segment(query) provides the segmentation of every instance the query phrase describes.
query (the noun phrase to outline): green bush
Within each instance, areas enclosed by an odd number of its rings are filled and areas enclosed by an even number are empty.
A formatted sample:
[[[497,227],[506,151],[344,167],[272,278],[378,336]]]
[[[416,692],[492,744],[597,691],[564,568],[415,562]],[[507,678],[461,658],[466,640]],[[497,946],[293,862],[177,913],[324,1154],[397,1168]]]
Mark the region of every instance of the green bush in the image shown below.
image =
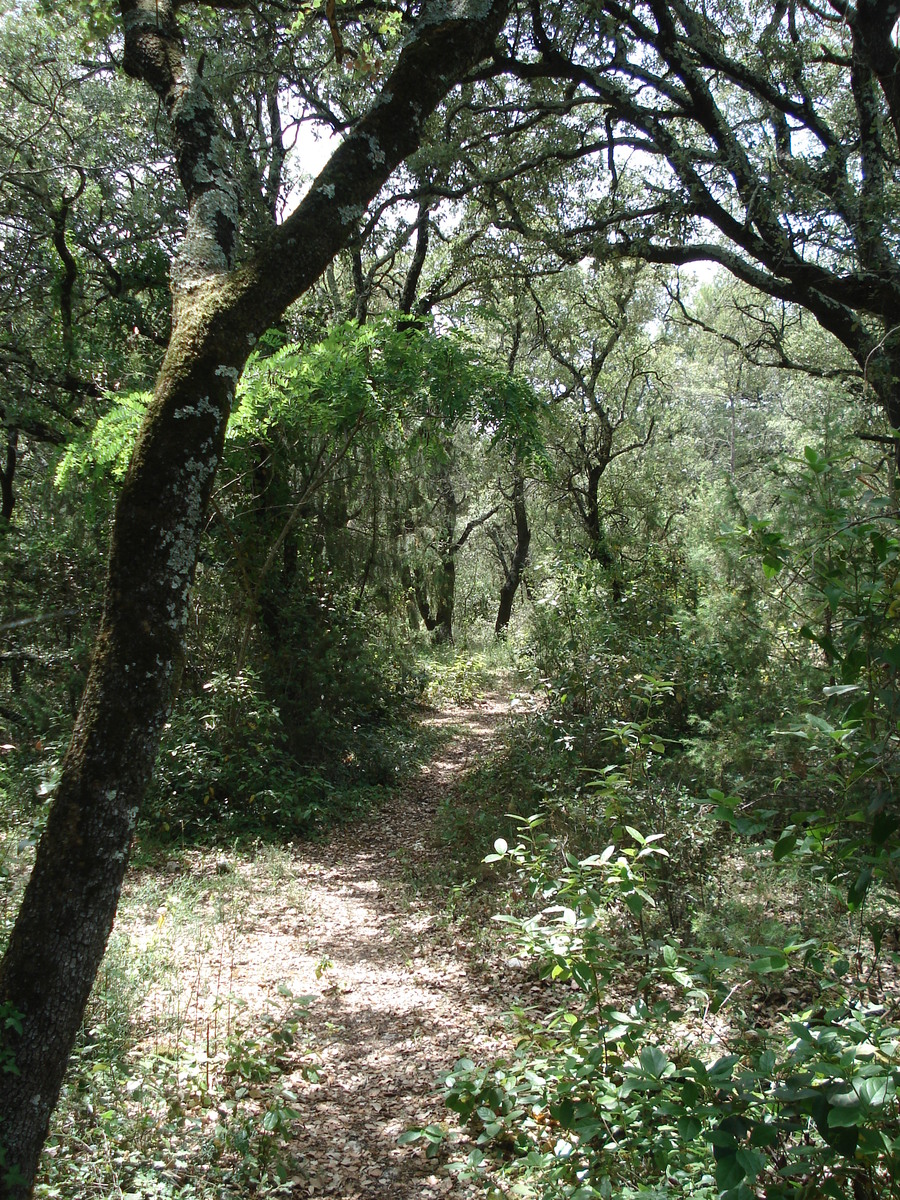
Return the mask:
[[[618,602],[612,603],[604,569],[592,562],[555,562],[533,611],[530,654],[548,699],[547,717],[555,724],[554,739],[575,752],[581,766],[602,767],[610,762],[610,727],[646,719],[647,687],[660,680],[672,685],[653,696],[653,733],[666,740],[676,739],[708,777],[748,771],[755,756],[747,752],[748,727],[762,729],[784,709],[786,681],[772,669],[770,630],[749,597],[700,588],[697,580],[683,580],[679,594],[655,589],[653,577],[626,586]]]
[[[278,602],[278,638],[265,637],[258,655],[260,681],[280,715],[286,745],[301,763],[323,764],[362,781],[382,783],[395,776],[389,754],[380,755],[378,739],[368,737],[369,732],[398,724],[419,692],[411,663],[386,620],[376,614],[356,611],[352,597],[322,588],[295,585]]]
[[[152,841],[197,840],[224,842],[239,837],[288,837],[309,835],[316,826],[365,801],[365,789],[338,791],[334,782],[314,766],[300,763],[289,748],[279,712],[263,693],[258,679],[247,671],[237,676],[218,674],[209,681],[200,696],[182,697],[163,736],[157,767],[142,813],[142,835]]]
[[[817,945],[755,947],[747,960],[688,948],[672,935],[651,937],[646,917],[656,904],[658,868],[666,853],[658,838],[628,830],[630,843],[578,861],[542,831],[539,817],[523,823],[524,838],[514,848],[499,840],[490,861],[510,860],[541,909],[529,917],[501,917],[513,929],[521,953],[537,957],[545,976],[568,984],[567,999],[538,1025],[520,1013],[527,1030],[512,1063],[484,1067],[462,1059],[445,1080],[445,1103],[469,1125],[477,1147],[456,1169],[477,1176],[490,1164],[517,1179],[522,1193],[550,1200],[675,1195],[724,1200],[791,1200],[823,1195],[840,1200],[900,1196],[900,1031],[888,1010],[865,999],[866,990],[847,983],[840,965],[826,965]],[[760,1027],[727,1017],[727,1005],[744,979],[785,978],[799,961],[816,976],[822,998],[813,1006]]]

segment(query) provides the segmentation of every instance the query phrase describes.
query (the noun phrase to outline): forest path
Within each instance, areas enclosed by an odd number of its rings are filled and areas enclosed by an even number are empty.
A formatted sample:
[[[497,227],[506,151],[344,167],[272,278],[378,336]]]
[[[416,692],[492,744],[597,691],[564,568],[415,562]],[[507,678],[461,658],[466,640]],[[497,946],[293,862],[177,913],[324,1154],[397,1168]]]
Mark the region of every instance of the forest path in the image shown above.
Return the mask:
[[[448,1120],[434,1081],[463,1054],[487,1062],[511,1048],[501,1017],[511,998],[492,965],[490,978],[441,918],[403,880],[428,871],[430,860],[440,853],[430,832],[440,803],[459,786],[472,766],[489,754],[511,703],[508,696],[493,694],[464,707],[449,707],[424,719],[426,724],[445,727],[451,735],[428,764],[369,819],[336,832],[325,845],[299,847],[293,862],[294,877],[303,890],[302,911],[291,910],[267,933],[281,944],[264,949],[268,962],[278,961],[282,979],[295,995],[314,995],[307,1026],[320,1081],[298,1084],[299,1135],[291,1148],[298,1160],[290,1192],[295,1197],[334,1196],[344,1200],[427,1200],[431,1197],[463,1198],[476,1191],[424,1156],[419,1146],[398,1146],[397,1138],[405,1129]]]

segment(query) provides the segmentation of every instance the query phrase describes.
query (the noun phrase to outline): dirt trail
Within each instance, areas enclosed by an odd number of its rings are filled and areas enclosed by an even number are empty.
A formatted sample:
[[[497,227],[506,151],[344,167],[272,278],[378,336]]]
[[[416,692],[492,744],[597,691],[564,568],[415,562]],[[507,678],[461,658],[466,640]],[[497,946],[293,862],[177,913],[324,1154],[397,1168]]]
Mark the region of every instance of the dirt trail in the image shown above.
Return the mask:
[[[399,1147],[396,1140],[403,1129],[448,1119],[435,1090],[435,1078],[465,1052],[486,1061],[507,1049],[501,1018],[504,1001],[451,942],[436,929],[436,915],[417,903],[411,906],[401,881],[398,851],[404,855],[407,874],[436,853],[428,833],[439,803],[461,780],[471,765],[488,753],[499,724],[510,709],[507,697],[489,696],[467,707],[448,709],[431,718],[432,723],[452,727],[454,735],[427,767],[372,819],[337,833],[326,846],[300,848],[294,866],[305,896],[302,913],[285,913],[280,929],[267,931],[280,945],[270,947],[292,992],[317,996],[311,1007],[310,1035],[321,1064],[319,1083],[298,1088],[301,1131],[295,1147],[301,1168],[292,1186],[295,1197],[332,1196],[353,1200],[390,1196],[391,1200],[470,1196],[475,1191],[426,1160],[417,1146]]]

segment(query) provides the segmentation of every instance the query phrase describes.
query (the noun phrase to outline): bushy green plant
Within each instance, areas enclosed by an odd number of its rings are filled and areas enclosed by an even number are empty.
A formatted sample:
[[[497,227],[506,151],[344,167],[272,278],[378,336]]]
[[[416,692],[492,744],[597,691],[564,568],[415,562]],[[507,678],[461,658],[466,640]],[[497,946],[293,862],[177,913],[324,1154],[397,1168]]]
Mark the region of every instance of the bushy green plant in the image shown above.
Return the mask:
[[[235,677],[224,673],[213,676],[199,695],[182,697],[164,733],[155,776],[142,813],[144,831],[163,840],[175,837],[221,839],[267,831],[293,834],[305,832],[327,805],[330,788],[326,781],[300,766],[288,750],[278,711],[264,695],[257,678],[247,671]]]
[[[814,946],[755,947],[753,960],[694,951],[671,934],[648,939],[643,917],[655,901],[657,864],[666,854],[658,839],[630,830],[631,845],[577,860],[541,831],[539,817],[523,823],[524,839],[512,848],[499,841],[490,860],[512,860],[541,910],[526,918],[505,916],[522,953],[536,956],[545,975],[570,984],[567,999],[537,1027],[521,1014],[529,1030],[512,1063],[482,1067],[462,1059],[446,1079],[446,1104],[469,1124],[477,1147],[457,1169],[475,1175],[499,1166],[519,1181],[521,1194],[568,1200],[666,1194],[723,1200],[799,1200],[821,1195],[841,1200],[900,1195],[900,1030],[887,1010],[841,984],[841,976],[817,959]],[[802,954],[823,988],[821,1002],[762,1029],[727,1020],[727,1004],[747,973],[780,977]]]
[[[745,769],[750,763],[744,751],[748,722],[754,726],[780,711],[781,681],[764,672],[770,645],[767,631],[752,620],[747,598],[716,599],[684,579],[680,593],[655,589],[653,576],[626,586],[618,602],[612,603],[604,570],[593,562],[553,562],[532,617],[532,656],[548,698],[550,715],[583,766],[603,766],[609,759],[609,728],[614,722],[644,721],[646,683],[656,678],[673,686],[654,697],[654,734],[669,739],[676,738],[686,748],[701,740],[707,767],[721,772]]]
[[[764,572],[793,608],[796,636],[814,649],[821,700],[808,696],[800,719],[777,731],[794,749],[793,769],[783,781],[782,829],[773,849],[776,860],[801,856],[824,871],[842,891],[851,910],[860,912],[873,885],[889,893],[894,915],[900,896],[900,824],[893,803],[900,780],[900,601],[900,520],[895,495],[858,461],[847,455],[825,455],[808,446],[783,487],[786,512],[775,520],[753,520],[736,534],[761,561]],[[881,922],[876,921],[871,932],[879,942]]]
[[[298,1091],[317,1078],[317,1060],[307,1029],[309,998],[280,983],[263,1012],[251,1013],[246,1002],[230,992],[228,960],[237,945],[250,879],[236,871],[201,882],[193,877],[149,874],[123,902],[122,926],[117,926],[91,999],[47,1144],[35,1195],[41,1199],[119,1195],[164,1200],[216,1200],[223,1195],[278,1195],[296,1167],[290,1149],[296,1132]],[[254,881],[274,885],[287,854],[254,859]],[[201,892],[212,898],[212,912],[196,902]],[[160,911],[154,925],[146,909]],[[139,930],[127,931],[137,915]]]
[[[277,706],[287,746],[300,762],[326,768],[336,782],[342,779],[367,783],[384,783],[395,779],[395,763],[391,761],[388,728],[399,723],[419,690],[410,662],[385,618],[357,611],[351,597],[328,588],[294,587],[281,608],[281,629],[277,646],[267,647],[259,673],[272,706]]]
[[[264,660],[259,671],[215,672],[197,692],[184,692],[163,735],[155,776],[143,812],[144,830],[157,838],[183,837],[228,840],[238,836],[304,836],[318,826],[370,805],[379,788],[397,783],[406,747],[404,716],[418,688],[401,655],[392,655],[375,622],[365,620],[340,598],[313,594],[290,605],[278,656]]]
[[[239,1194],[274,1195],[291,1173],[290,1145],[298,1118],[296,1090],[285,1081],[290,1057],[306,1053],[302,1044],[295,1047],[305,1020],[305,1000],[291,997],[285,1012],[262,1022],[254,1031],[236,1026],[220,1045],[197,1046],[186,1041],[126,1058],[104,1053],[95,1040],[84,1044],[76,1053],[72,1079],[62,1099],[63,1119],[50,1134],[43,1175],[34,1194],[44,1199],[75,1194],[109,1196],[111,1184],[123,1195],[212,1200],[228,1188]],[[64,1153],[71,1137],[80,1139],[79,1154],[70,1157]],[[313,1081],[317,1076],[311,1066],[305,1074]]]
[[[482,653],[467,654],[457,653],[449,657],[431,656],[427,662],[427,679],[422,696],[428,704],[437,707],[448,704],[460,705],[470,703],[482,695],[492,684],[495,672]]]

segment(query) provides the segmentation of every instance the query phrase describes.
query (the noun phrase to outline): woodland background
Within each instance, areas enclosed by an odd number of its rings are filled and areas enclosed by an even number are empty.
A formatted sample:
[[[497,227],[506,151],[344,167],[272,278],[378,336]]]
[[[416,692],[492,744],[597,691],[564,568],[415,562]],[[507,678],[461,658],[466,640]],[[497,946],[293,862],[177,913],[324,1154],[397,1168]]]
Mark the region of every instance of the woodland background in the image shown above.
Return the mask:
[[[503,33],[434,111],[426,138],[366,207],[340,217],[352,230],[326,270],[257,340],[241,377],[202,531],[185,626],[183,669],[137,826],[138,861],[159,868],[197,847],[248,853],[316,837],[381,805],[422,756],[421,706],[470,699],[502,679],[542,698],[439,821],[450,920],[484,927],[493,911],[534,969],[565,987],[551,1015],[521,1016],[523,1041],[514,1063],[447,1063],[446,1100],[477,1142],[457,1171],[522,1196],[877,1197],[900,1194],[898,1100],[898,524],[898,61],[892,5],[714,3],[513,7]],[[0,941],[8,937],[78,711],[100,615],[114,510],[172,333],[173,268],[192,220],[157,102],[122,72],[123,44],[107,8],[86,3],[63,15],[30,3],[6,8],[0,29],[0,247],[2,649],[0,653]],[[308,188],[312,132],[337,140],[358,125],[422,14],[399,4],[198,7],[183,24],[184,45],[224,130],[228,173],[241,197],[234,271],[241,269]],[[265,1098],[207,1155],[204,1181],[167,1181],[148,1166],[188,1135],[174,1104],[178,1074],[122,1067],[133,1030],[126,965],[96,993],[78,1041],[52,1143],[36,1195],[71,1195],[96,1104],[120,1150],[118,1195],[277,1195],[290,1136],[290,1100]],[[253,1051],[206,1069],[206,1099],[238,1073],[273,1080],[278,1039],[253,1032]],[[0,1071],[14,1075],[19,1008],[4,1000]],[[713,1017],[727,1030],[728,1053],[709,1055],[693,1034]],[[405,1136],[440,1156],[447,1130],[432,1125]],[[136,1116],[129,1098],[157,1077],[160,1097]],[[0,1157],[13,1196],[16,1162]]]

